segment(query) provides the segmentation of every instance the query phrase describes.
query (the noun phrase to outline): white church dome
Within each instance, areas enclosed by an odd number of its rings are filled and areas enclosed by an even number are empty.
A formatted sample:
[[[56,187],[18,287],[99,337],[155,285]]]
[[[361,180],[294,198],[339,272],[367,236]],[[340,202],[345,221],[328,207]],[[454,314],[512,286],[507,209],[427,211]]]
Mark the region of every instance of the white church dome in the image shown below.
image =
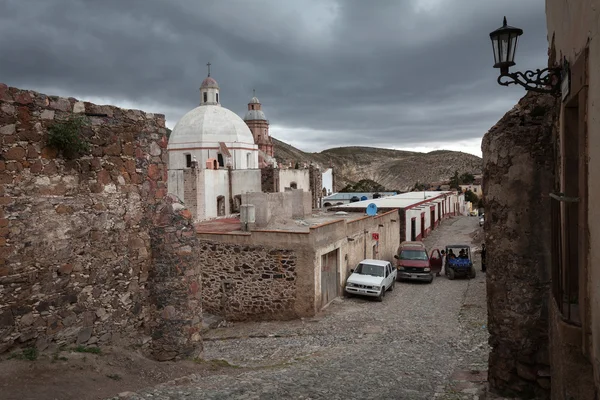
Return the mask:
[[[169,138],[169,144],[176,144],[206,142],[239,142],[253,144],[254,140],[252,133],[246,124],[237,114],[223,107],[215,105],[202,105],[190,111],[181,118],[175,126]]]
[[[248,110],[246,114],[245,113],[244,121],[259,120],[266,120],[265,113],[261,110]]]

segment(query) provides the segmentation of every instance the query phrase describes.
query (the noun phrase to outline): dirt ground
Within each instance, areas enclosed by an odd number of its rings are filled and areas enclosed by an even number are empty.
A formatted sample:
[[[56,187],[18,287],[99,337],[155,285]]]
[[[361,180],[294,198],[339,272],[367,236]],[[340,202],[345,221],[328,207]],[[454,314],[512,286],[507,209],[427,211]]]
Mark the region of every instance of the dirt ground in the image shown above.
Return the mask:
[[[52,353],[40,353],[35,359],[35,354],[19,351],[0,356],[0,400],[72,400],[103,399],[117,395],[122,392],[133,391],[193,374],[202,376],[217,373],[234,373],[242,372],[221,361],[200,361],[156,362],[144,357],[137,352],[118,348],[106,348],[102,347],[97,355],[95,348],[88,348],[87,352],[82,348],[74,348]]]

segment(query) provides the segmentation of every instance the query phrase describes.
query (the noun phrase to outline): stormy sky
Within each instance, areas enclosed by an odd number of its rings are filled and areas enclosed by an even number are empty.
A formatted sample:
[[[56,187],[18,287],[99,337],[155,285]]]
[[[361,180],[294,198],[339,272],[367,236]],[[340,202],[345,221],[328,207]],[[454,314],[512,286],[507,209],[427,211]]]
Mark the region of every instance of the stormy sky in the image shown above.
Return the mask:
[[[362,145],[423,151],[453,149],[480,155],[481,136],[526,93],[520,86],[504,87],[497,85],[489,32],[499,27],[505,14],[510,24],[524,29],[516,57],[517,69],[545,68],[548,60],[543,0],[116,0],[0,0],[0,82],[21,88],[164,114],[171,129],[182,115],[199,104],[199,85],[207,74],[206,63],[211,62],[211,74],[220,84],[222,105],[243,116],[254,89],[271,124],[271,135],[309,152],[337,146]]]

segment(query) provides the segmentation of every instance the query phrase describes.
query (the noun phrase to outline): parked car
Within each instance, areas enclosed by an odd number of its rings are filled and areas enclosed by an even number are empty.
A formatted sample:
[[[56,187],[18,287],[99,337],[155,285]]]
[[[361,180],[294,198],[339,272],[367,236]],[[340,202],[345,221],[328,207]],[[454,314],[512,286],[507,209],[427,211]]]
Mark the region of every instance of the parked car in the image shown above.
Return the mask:
[[[467,277],[471,279],[476,277],[476,271],[472,263],[470,246],[465,244],[457,244],[453,245],[447,245],[445,250],[446,254],[445,275],[451,280],[461,276]]]
[[[393,291],[395,285],[397,272],[389,261],[369,259],[365,259],[358,264],[356,268],[351,270],[352,273],[347,280],[345,289],[346,295],[358,295],[376,297],[378,301],[382,301],[387,290]]]
[[[480,227],[484,225],[484,215],[481,215],[479,218],[479,225]]]
[[[399,280],[416,280],[431,283],[434,278],[434,274],[438,276],[442,268],[442,255],[438,249],[432,250],[429,256],[425,246],[422,242],[407,241],[401,243],[395,256]]]

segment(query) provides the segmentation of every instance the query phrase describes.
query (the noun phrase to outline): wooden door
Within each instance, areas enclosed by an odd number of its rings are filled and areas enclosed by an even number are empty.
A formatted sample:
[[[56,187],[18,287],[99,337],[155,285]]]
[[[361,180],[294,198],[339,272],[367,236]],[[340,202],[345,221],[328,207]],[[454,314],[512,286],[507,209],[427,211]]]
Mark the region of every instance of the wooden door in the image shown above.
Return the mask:
[[[321,256],[321,308],[325,307],[329,303],[338,296],[339,269],[338,268],[338,258],[339,248],[333,251]]]

